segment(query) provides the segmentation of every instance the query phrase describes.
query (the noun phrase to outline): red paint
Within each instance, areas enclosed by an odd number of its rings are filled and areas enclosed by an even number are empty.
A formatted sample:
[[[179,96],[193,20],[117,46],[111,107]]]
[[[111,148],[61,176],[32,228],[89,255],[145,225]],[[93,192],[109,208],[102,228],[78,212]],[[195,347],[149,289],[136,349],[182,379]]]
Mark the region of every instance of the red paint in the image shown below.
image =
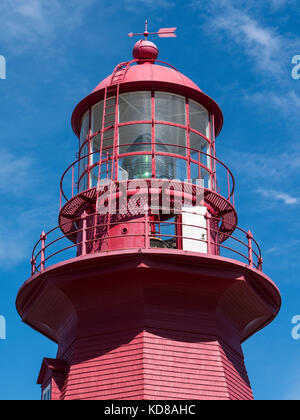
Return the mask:
[[[220,108],[192,82],[174,68],[157,65],[156,47],[148,41],[140,41],[134,49],[135,60],[118,65],[113,73],[76,107],[72,119],[73,130],[79,135],[82,118],[85,112],[103,98],[105,103],[100,132],[92,134],[90,113],[87,139],[89,154],[80,158],[65,171],[61,184],[61,196],[67,201],[60,206],[59,226],[42,234],[31,255],[32,275],[20,289],[17,299],[17,309],[24,322],[58,344],[57,359],[44,359],[38,381],[44,390],[51,384],[51,398],[55,400],[123,399],[150,400],[205,399],[247,400],[253,397],[243,358],[241,343],[271,322],[280,310],[281,301],[278,289],[262,271],[262,258],[259,246],[250,232],[237,227],[237,216],[233,200],[235,183],[230,170],[216,158],[215,139],[222,127],[223,118]],[[159,152],[155,140],[155,95],[158,90],[182,95],[186,102],[186,125],[164,122],[162,123],[186,129],[187,143],[185,155]],[[181,211],[176,216],[172,210],[167,215],[163,213],[160,180],[156,180],[156,160],[159,155],[184,159],[190,176],[192,163],[196,165],[200,177],[205,168],[211,176],[210,184],[203,188],[181,180],[173,183],[170,198],[173,207]],[[141,213],[112,214],[113,199],[123,200],[126,187],[129,191],[125,204],[135,197],[137,188],[128,181],[118,181],[119,162],[126,156],[144,156],[150,156],[152,172],[139,190]],[[151,90],[151,120],[119,124],[118,106],[120,94],[137,90]],[[96,202],[101,201],[104,190],[91,185],[89,176],[86,190],[76,191],[75,177],[83,159],[87,159],[86,173],[90,174],[96,168],[100,179],[100,165],[116,183],[116,190],[108,193],[108,215],[100,216],[96,211]],[[190,127],[189,102],[191,98],[206,107],[209,113],[209,138],[202,137],[209,145],[209,154],[198,152],[198,162],[190,149],[190,135],[194,130]],[[148,151],[119,152],[118,129],[122,126],[146,122],[151,124],[151,140]],[[187,210],[181,210],[186,198],[194,204],[201,190],[203,195],[200,205],[205,225],[184,222]],[[101,146],[97,156],[91,152],[92,135],[100,135],[102,145],[106,131],[111,128],[113,133],[111,154]],[[115,97],[114,118],[108,125],[107,99]],[[220,172],[215,173],[217,165],[225,169],[225,185],[220,185]],[[175,27],[158,31],[159,36],[174,35]],[[159,212],[154,212],[149,199],[154,192]],[[194,241],[195,250],[186,250],[186,240]],[[67,176],[71,182],[68,192],[64,189]],[[166,246],[174,248],[153,248],[153,243]],[[199,242],[206,245],[206,250],[199,251]],[[166,225],[173,233],[163,231]],[[208,166],[203,165],[203,159],[210,162]],[[146,25],[145,38],[150,35]]]

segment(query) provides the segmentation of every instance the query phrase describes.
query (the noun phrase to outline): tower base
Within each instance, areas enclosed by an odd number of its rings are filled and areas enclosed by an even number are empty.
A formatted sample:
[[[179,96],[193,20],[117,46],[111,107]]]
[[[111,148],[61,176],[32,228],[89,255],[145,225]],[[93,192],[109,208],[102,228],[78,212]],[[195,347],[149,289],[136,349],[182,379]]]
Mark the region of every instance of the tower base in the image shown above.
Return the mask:
[[[55,370],[52,375],[45,368],[38,379],[43,388],[52,381],[61,393],[55,392],[55,399],[70,400],[78,399],[109,400],[178,400],[182,399],[207,400],[253,399],[252,393],[244,363],[241,342],[271,321],[279,310],[280,298],[277,288],[264,274],[241,263],[224,258],[172,250],[138,250],[119,253],[112,252],[99,256],[89,256],[52,267],[41,274],[33,277],[24,285],[19,294],[17,303],[19,311],[25,321],[58,343],[57,361],[66,365],[64,380],[55,381]],[[30,299],[35,289],[35,299]]]

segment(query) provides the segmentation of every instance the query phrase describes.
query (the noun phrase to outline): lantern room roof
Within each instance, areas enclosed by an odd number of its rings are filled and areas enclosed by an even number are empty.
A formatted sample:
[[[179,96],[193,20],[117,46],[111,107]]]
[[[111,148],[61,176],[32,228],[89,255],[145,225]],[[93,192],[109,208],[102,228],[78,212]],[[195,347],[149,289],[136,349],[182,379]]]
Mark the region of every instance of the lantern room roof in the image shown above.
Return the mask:
[[[170,84],[181,85],[193,89],[197,91],[202,92],[197,85],[193,82],[187,77],[178,71],[174,68],[164,66],[156,64],[149,62],[145,62],[139,65],[134,65],[128,68],[124,77],[123,83],[142,82],[166,83]],[[111,84],[112,78],[113,75],[110,75],[99,84],[93,91],[93,93],[103,89]]]
[[[204,106],[215,117],[215,129],[216,137],[220,132],[223,125],[223,114],[217,103],[202,91],[193,81],[169,64],[157,60],[158,51],[156,45],[148,41],[138,41],[135,45],[133,51],[134,60],[119,65],[111,75],[107,77],[85,98],[78,104],[73,113],[72,118],[72,126],[76,135],[80,136],[81,121],[84,114],[89,108],[104,98],[105,88],[119,84],[121,93],[129,92],[137,90],[147,90],[151,89],[164,91],[176,94],[181,94],[195,100]]]

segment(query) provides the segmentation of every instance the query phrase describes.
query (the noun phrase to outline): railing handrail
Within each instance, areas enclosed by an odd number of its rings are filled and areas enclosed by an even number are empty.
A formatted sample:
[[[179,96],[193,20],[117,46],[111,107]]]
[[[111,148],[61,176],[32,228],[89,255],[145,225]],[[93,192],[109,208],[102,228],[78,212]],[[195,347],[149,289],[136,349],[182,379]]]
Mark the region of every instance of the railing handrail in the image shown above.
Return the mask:
[[[58,243],[64,239],[68,239],[68,235],[59,235],[58,238],[52,239],[48,242],[49,236],[53,234],[56,230],[60,230],[62,226],[58,226],[45,233],[43,232],[39,240],[36,244],[33,249],[31,261],[32,269],[32,274],[45,270],[45,263],[57,255],[72,248],[82,246],[82,251],[80,255],[85,255],[86,248],[87,244],[92,244],[102,240],[102,237],[92,238],[87,238],[87,232],[93,229],[99,229],[104,227],[118,225],[119,221],[108,221],[104,223],[100,223],[97,221],[90,226],[85,222],[89,219],[95,221],[95,216],[99,216],[99,213],[94,213],[84,215],[74,219],[74,223],[82,221],[83,225],[69,235],[77,235],[76,243],[60,248],[51,254],[47,255],[51,246]],[[201,226],[189,223],[182,223],[182,226],[192,228],[198,228],[200,232],[206,231],[206,239],[199,237],[188,237],[181,232],[179,235],[177,231],[171,234],[163,233],[159,230],[159,234],[156,238],[166,237],[178,240],[192,240],[207,243],[207,255],[218,255],[211,252],[210,246],[212,245],[220,249],[230,251],[248,261],[248,265],[262,271],[262,259],[260,247],[252,234],[237,226],[235,226],[237,232],[240,232],[246,240],[245,241],[235,236],[222,232],[222,234],[233,240],[236,243],[246,248],[246,254],[235,248],[228,247],[222,243],[218,243],[216,239],[220,231],[209,223],[205,226]],[[152,228],[153,224],[158,225],[176,225],[176,222],[168,220],[162,221],[149,221],[147,216],[144,220],[139,218],[126,221],[127,225],[144,223],[144,232],[136,234],[129,234],[125,237],[144,237],[145,243],[144,249],[151,249],[149,238],[153,237]],[[105,236],[105,240],[123,237],[123,235],[111,235]],[[215,217],[207,216],[210,219],[221,223],[223,220]],[[185,210],[181,213],[194,214],[199,214],[194,211]],[[215,239],[211,236],[212,232],[216,235]],[[104,251],[95,251],[100,254]],[[39,257],[40,263],[36,264]],[[148,216],[148,210],[144,214]],[[78,241],[78,235],[82,236]],[[257,249],[253,249],[254,244]],[[256,258],[256,263],[252,260]],[[40,244],[40,250],[37,249]],[[124,246],[122,249],[128,249]]]
[[[162,146],[175,147],[198,153],[199,161],[192,158],[189,159],[187,155],[186,156],[174,153],[168,153],[157,150],[155,150],[155,155],[175,157],[183,160],[190,161],[197,164],[211,175],[215,175],[214,169],[204,165],[200,160],[200,156],[205,156],[221,165],[227,172],[227,177],[230,176],[231,184],[228,178],[228,182],[229,193],[228,200],[229,200],[234,196],[235,182],[232,172],[223,162],[216,157],[212,155],[190,147],[165,143],[161,143],[158,145]],[[74,171],[74,167],[83,160],[100,153],[99,150],[91,152],[79,158],[69,165],[62,175],[60,183],[60,193],[67,202],[70,198],[67,197],[64,191],[64,179],[68,172],[72,169],[72,192],[73,194]],[[108,157],[101,156],[101,160],[92,163],[88,168],[84,170],[80,177],[78,175],[78,183],[86,173],[90,172],[92,168],[114,159],[113,153]],[[130,152],[118,154],[118,157],[123,158],[123,157],[139,155],[152,155],[152,150],[143,150],[145,151]],[[130,144],[123,144],[115,146],[108,146],[102,149],[102,153],[117,148],[133,146],[131,142]],[[152,145],[151,141],[146,143],[136,143],[134,146],[143,146]]]

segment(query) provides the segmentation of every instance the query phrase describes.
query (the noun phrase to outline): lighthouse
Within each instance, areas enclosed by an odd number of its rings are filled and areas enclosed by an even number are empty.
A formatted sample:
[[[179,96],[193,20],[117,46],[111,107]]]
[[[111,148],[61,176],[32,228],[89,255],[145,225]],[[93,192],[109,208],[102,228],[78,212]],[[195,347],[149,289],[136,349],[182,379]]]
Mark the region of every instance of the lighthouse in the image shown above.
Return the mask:
[[[56,357],[43,359],[38,379],[43,400],[252,400],[253,396],[243,357],[242,343],[273,320],[280,309],[281,299],[277,287],[263,271],[263,261],[259,245],[250,230],[239,227],[234,199],[235,183],[231,170],[217,158],[217,138],[222,129],[223,115],[218,105],[193,82],[170,64],[160,60],[158,47],[147,38],[155,33],[160,37],[175,37],[175,28],[162,29],[151,35],[146,26],[143,39],[138,40],[133,47],[133,57],[122,63],[75,107],[72,117],[72,127],[79,143],[76,149],[76,160],[67,167],[60,182],[59,224],[40,236],[32,252],[30,277],[19,290],[16,306],[23,321],[58,345]]]

